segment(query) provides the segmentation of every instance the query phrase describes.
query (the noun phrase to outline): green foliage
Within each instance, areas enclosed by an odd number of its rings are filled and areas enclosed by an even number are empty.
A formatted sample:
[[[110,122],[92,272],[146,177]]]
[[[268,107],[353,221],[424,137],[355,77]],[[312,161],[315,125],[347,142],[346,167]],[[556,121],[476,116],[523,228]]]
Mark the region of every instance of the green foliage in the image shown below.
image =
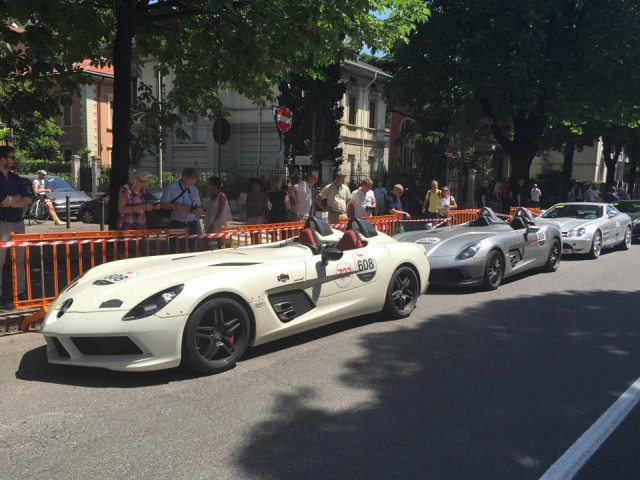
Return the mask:
[[[55,161],[40,159],[32,159],[27,157],[24,151],[18,150],[16,152],[17,169],[16,169],[19,174],[35,174],[38,170],[42,169],[53,175],[63,175],[70,176],[70,163],[59,160]]]
[[[577,2],[561,2],[546,0],[519,2],[456,0],[434,0],[426,2],[432,12],[429,23],[420,25],[407,44],[399,44],[393,51],[395,66],[394,79],[388,84],[387,93],[392,102],[410,107],[419,113],[429,111],[432,116],[466,119],[465,124],[486,124],[495,139],[511,158],[513,178],[526,178],[531,163],[549,126],[567,121],[576,126],[592,117],[630,124],[638,119],[639,92],[636,87],[640,73],[640,8],[637,3],[624,0]]]

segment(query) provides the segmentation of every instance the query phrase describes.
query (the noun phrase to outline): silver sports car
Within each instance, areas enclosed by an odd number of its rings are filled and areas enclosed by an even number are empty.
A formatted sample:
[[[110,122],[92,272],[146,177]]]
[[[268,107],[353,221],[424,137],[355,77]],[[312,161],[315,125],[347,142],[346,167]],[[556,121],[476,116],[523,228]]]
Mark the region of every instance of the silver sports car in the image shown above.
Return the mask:
[[[472,286],[480,285],[489,290],[497,289],[503,279],[531,269],[541,267],[553,273],[559,267],[561,252],[561,229],[553,224],[539,225],[525,208],[519,209],[510,223],[500,219],[490,208],[482,208],[476,220],[456,226],[430,230],[404,233],[394,236],[396,240],[421,244],[425,248],[431,269],[429,283],[433,285],[449,285]]]
[[[602,248],[618,247],[624,250],[629,250],[632,240],[632,221],[628,215],[619,211],[611,204],[583,202],[555,204],[538,219],[538,223],[545,224],[558,224],[562,230],[562,254],[586,254],[589,258],[596,259],[600,256]]]

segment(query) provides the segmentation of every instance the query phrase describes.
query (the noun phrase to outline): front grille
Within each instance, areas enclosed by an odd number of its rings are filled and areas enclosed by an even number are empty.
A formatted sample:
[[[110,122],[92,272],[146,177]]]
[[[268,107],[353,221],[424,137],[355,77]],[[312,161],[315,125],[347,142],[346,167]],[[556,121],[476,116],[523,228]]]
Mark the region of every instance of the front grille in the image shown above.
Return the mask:
[[[58,338],[54,337],[50,337],[53,344],[56,350],[58,355],[62,358],[70,358],[70,355],[59,340]]]
[[[435,269],[430,271],[429,282],[432,283],[455,283],[464,281],[468,278],[460,269],[454,268],[449,269]]]
[[[115,337],[72,337],[71,340],[79,351],[84,355],[128,355],[143,354],[142,350],[129,338],[124,336],[119,336]]]

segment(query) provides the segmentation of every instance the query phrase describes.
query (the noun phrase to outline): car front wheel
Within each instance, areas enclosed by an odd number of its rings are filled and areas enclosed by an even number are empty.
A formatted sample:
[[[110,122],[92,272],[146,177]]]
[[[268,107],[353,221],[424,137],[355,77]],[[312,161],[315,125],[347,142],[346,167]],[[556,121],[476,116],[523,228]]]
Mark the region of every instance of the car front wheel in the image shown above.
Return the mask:
[[[394,319],[404,318],[410,315],[417,303],[417,299],[419,295],[419,283],[418,278],[414,270],[408,266],[402,266],[393,273],[386,294],[385,304],[382,313],[387,317]]]
[[[544,269],[547,272],[555,272],[559,268],[561,255],[561,244],[560,240],[556,238],[550,247],[549,254]]]
[[[245,307],[235,300],[227,297],[218,297],[209,300],[197,307],[188,319],[184,332],[182,358],[184,364],[192,369],[205,374],[214,374],[223,372],[234,367],[236,363],[243,355],[249,343],[251,332],[251,322]]]
[[[589,259],[596,259],[600,256],[602,245],[602,237],[600,232],[596,230],[593,237],[591,249],[589,253],[587,254]]]
[[[489,290],[495,290],[500,286],[504,273],[504,261],[500,252],[496,250],[492,250],[489,254],[486,260],[483,282],[484,289]]]
[[[92,210],[86,209],[84,209],[80,211],[79,218],[83,223],[87,223],[91,224],[96,223],[95,218],[95,217],[91,211]]]

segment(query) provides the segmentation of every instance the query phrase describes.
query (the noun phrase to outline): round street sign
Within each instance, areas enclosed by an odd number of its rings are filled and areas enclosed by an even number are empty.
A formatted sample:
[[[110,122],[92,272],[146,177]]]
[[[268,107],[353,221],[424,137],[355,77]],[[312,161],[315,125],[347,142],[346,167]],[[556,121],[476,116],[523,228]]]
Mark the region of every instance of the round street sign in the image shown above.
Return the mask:
[[[290,130],[292,126],[292,113],[287,107],[283,106],[278,109],[276,116],[276,123],[279,130],[283,132],[286,132]]]
[[[230,124],[226,118],[220,118],[215,121],[213,128],[213,135],[215,142],[220,145],[224,145],[229,139],[230,135]]]
[[[452,163],[454,159],[454,152],[452,147],[450,146],[449,146],[446,153],[447,157],[447,161],[450,163]]]

